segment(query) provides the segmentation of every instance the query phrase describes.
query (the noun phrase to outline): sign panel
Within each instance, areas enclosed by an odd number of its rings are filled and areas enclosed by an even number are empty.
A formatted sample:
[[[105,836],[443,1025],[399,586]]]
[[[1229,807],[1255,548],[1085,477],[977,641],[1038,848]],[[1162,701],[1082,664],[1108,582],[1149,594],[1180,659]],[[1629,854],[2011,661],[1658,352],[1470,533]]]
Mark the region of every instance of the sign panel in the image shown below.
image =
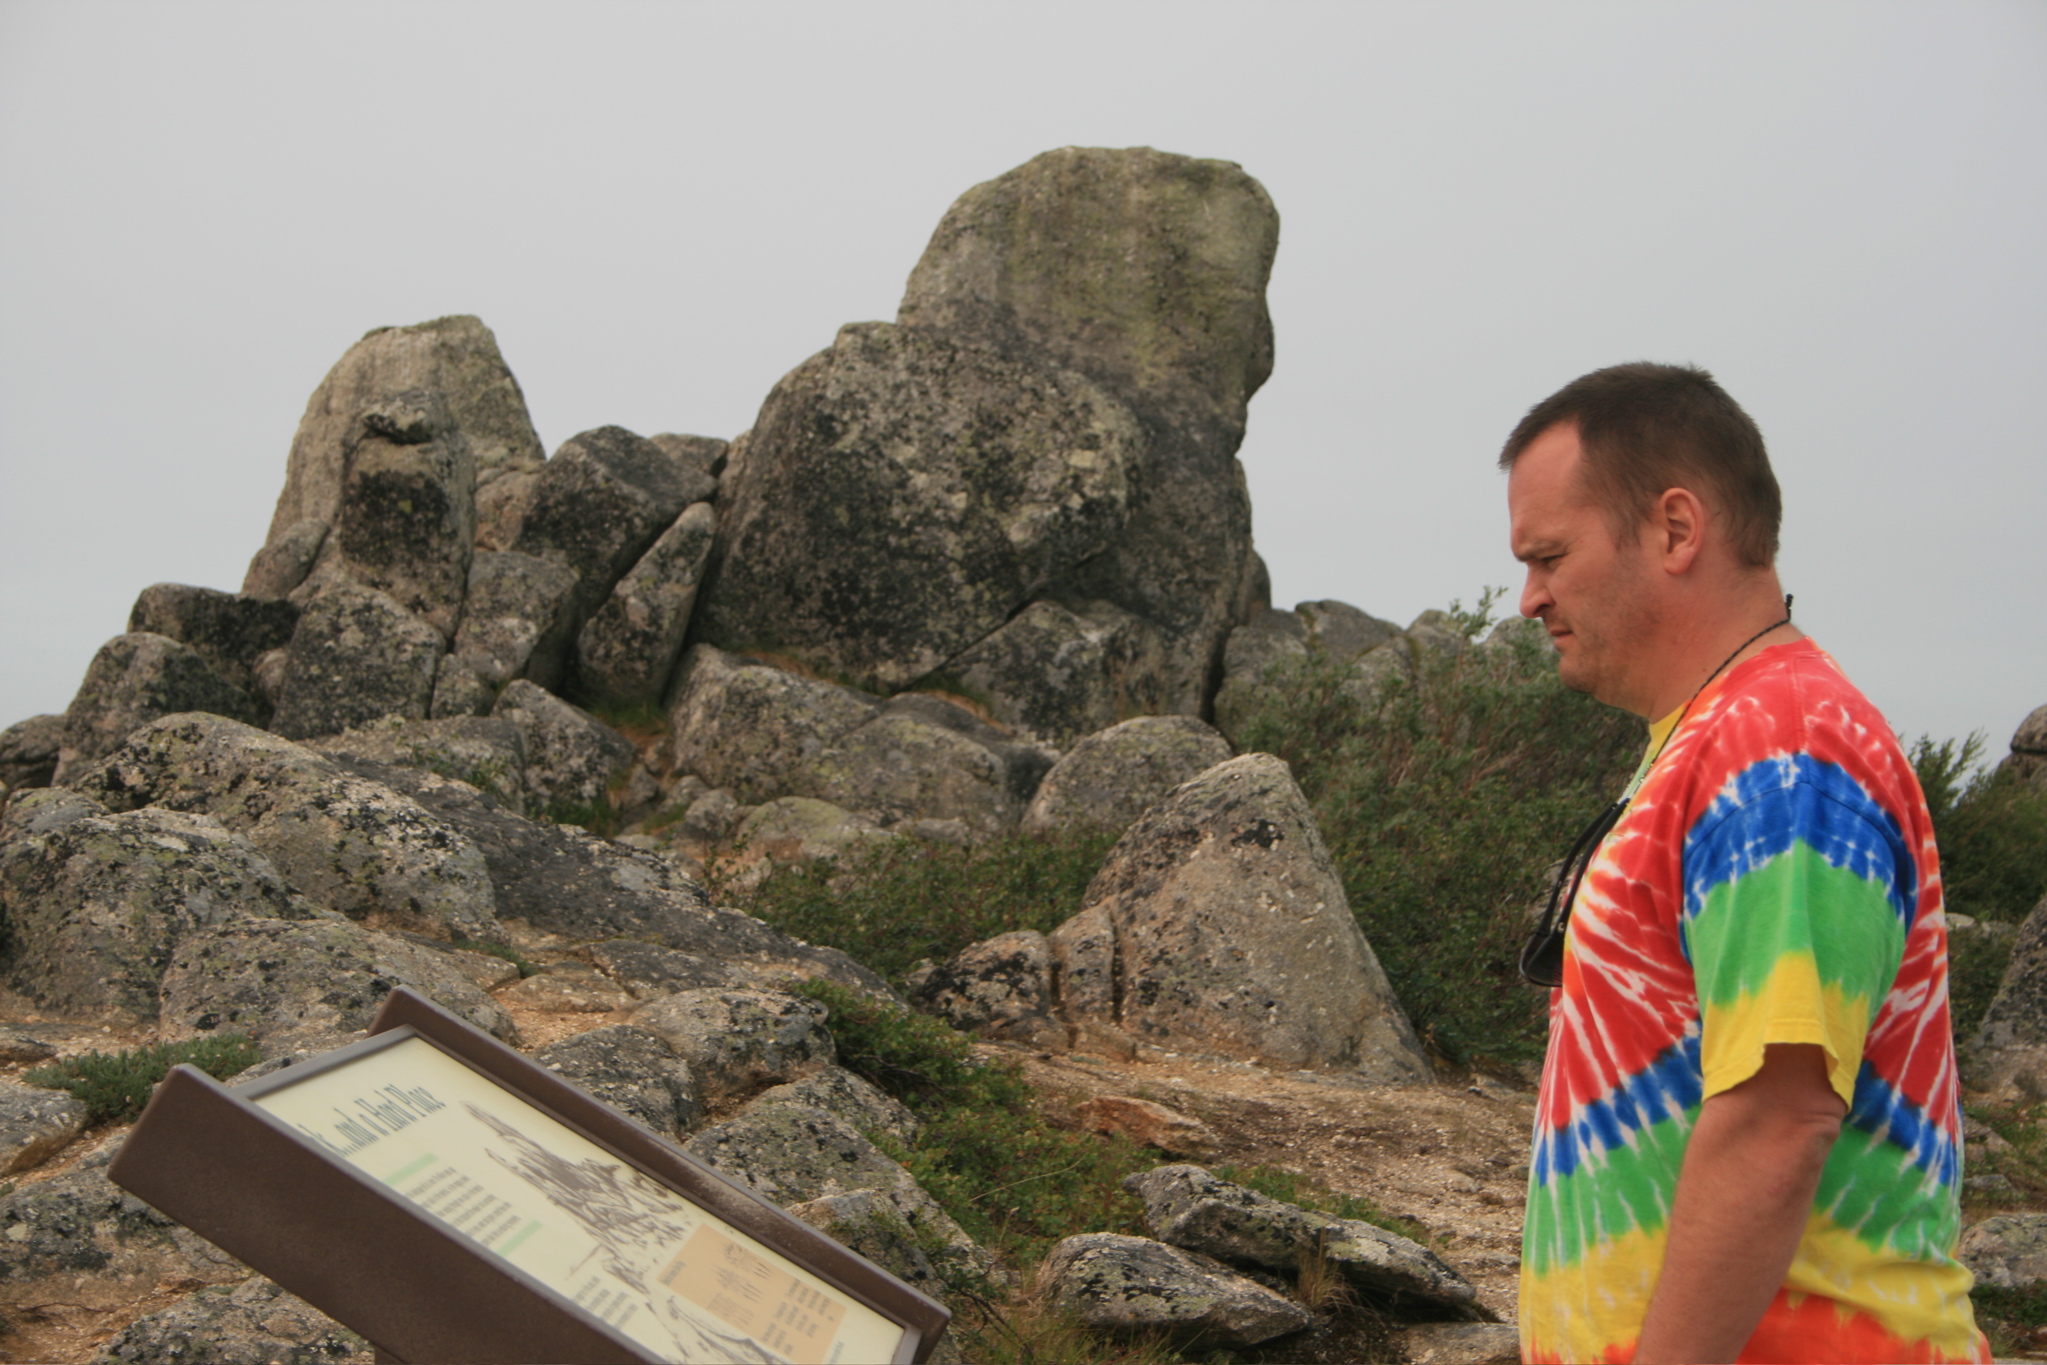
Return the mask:
[[[791,1365],[848,1365],[893,1359],[904,1329],[747,1234],[725,1223],[416,1035],[256,1097],[251,1101],[464,1238],[570,1300],[663,1360],[687,1362],[787,1362]]]
[[[736,1362],[745,1365],[913,1365],[931,1355],[950,1317],[942,1306],[511,1049],[410,992],[390,996],[368,1038],[231,1089],[190,1066],[172,1070],[109,1167],[109,1178],[372,1341],[382,1360],[401,1362]]]

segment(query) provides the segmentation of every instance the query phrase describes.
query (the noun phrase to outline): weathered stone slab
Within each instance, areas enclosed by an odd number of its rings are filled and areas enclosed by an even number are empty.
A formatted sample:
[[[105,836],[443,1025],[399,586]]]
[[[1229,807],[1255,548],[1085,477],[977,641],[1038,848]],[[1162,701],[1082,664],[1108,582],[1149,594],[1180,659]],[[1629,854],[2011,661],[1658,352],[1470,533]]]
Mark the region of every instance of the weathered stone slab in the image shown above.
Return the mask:
[[[690,1068],[657,1033],[631,1026],[611,1026],[586,1032],[535,1052],[532,1059],[665,1137],[674,1138],[695,1128],[703,1118],[703,1107],[695,1077]]]
[[[1142,1238],[1105,1233],[1072,1236],[1052,1247],[1039,1274],[1051,1301],[1075,1314],[1084,1325],[1099,1330],[1132,1334],[1158,1332],[1180,1346],[1248,1347],[1312,1326],[1314,1316],[1296,1302],[1233,1271],[1212,1258]]]
[[[829,1010],[822,1004],[808,998],[761,990],[685,990],[641,1004],[631,1015],[632,1025],[660,1036],[690,1068],[707,1103],[750,1095],[772,1085],[798,1080],[835,1061],[835,1045],[825,1025]]]
[[[87,1116],[86,1106],[67,1092],[0,1081],[0,1176],[33,1167],[70,1143],[83,1131]]]

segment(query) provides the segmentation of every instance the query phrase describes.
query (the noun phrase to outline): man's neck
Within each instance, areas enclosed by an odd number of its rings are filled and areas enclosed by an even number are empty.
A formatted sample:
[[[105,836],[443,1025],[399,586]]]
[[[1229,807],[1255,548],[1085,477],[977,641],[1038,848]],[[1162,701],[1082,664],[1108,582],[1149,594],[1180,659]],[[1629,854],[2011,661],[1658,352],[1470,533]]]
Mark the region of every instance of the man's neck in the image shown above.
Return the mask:
[[[1771,646],[1801,638],[1803,633],[1788,621],[1788,611],[1774,568],[1754,572],[1743,581],[1740,591],[1719,599],[1713,612],[1679,613],[1671,618],[1671,635],[1660,655],[1665,661],[1645,690],[1645,706],[1636,712],[1652,722],[1675,713],[1715,678]]]

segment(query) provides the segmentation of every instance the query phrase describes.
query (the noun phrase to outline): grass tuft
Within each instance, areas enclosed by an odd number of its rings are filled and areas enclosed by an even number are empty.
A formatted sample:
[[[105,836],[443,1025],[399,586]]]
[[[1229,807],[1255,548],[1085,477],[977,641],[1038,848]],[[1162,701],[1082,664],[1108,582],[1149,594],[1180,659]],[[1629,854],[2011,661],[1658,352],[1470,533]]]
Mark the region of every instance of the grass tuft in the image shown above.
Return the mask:
[[[40,1066],[24,1076],[28,1084],[67,1091],[87,1106],[89,1124],[118,1123],[134,1120],[146,1106],[155,1086],[178,1064],[191,1064],[222,1081],[261,1061],[261,1053],[246,1036],[231,1034],[108,1053],[93,1051]]]

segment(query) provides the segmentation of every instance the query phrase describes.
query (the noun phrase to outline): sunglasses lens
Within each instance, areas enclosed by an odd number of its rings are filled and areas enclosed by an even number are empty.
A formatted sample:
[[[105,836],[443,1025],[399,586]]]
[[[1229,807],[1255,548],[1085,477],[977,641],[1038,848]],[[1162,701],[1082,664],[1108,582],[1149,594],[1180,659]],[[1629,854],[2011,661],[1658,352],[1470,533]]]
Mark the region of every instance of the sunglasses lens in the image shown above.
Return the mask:
[[[1532,932],[1520,956],[1519,970],[1523,978],[1536,985],[1548,988],[1561,987],[1564,940],[1564,932],[1544,926]]]

